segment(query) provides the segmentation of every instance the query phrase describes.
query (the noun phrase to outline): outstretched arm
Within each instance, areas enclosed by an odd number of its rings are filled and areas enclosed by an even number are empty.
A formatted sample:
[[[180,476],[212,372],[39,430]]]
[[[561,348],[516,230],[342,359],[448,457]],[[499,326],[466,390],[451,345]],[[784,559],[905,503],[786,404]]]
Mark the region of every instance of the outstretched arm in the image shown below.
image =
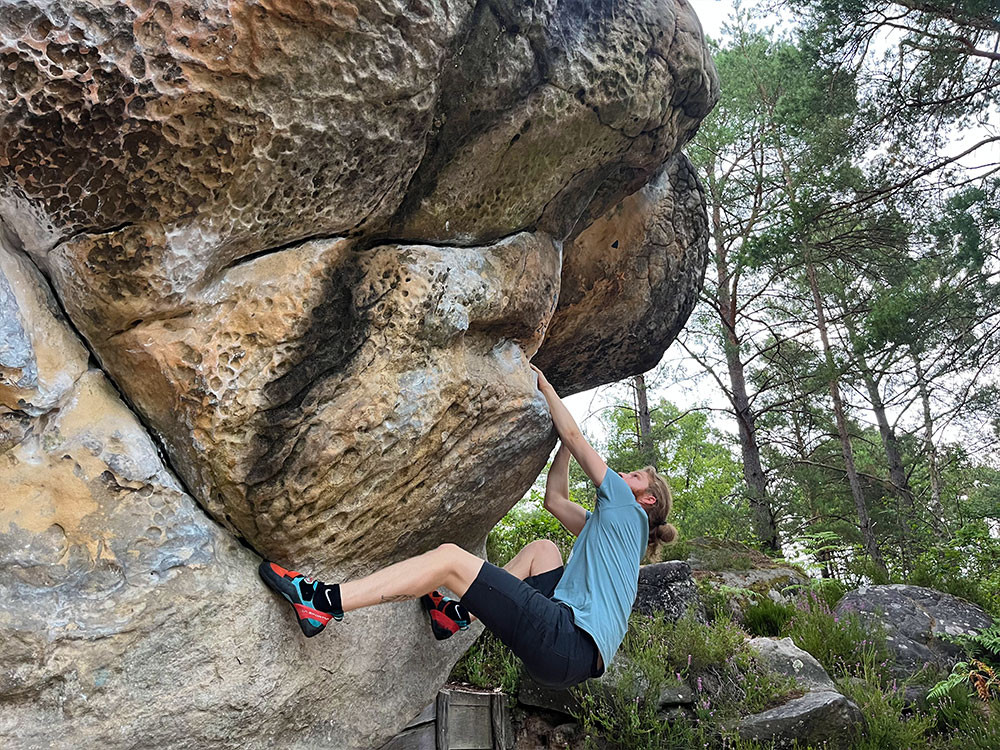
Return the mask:
[[[572,416],[542,372],[535,365],[530,365],[538,377],[538,387],[548,404],[553,422],[560,438],[591,480],[599,486],[603,481],[608,468],[605,462],[586,440]]]
[[[544,503],[545,509],[555,516],[571,534],[578,537],[586,522],[586,511],[583,507],[569,499],[569,484],[568,477],[570,453],[567,447],[563,442],[559,447],[548,473],[546,483]]]

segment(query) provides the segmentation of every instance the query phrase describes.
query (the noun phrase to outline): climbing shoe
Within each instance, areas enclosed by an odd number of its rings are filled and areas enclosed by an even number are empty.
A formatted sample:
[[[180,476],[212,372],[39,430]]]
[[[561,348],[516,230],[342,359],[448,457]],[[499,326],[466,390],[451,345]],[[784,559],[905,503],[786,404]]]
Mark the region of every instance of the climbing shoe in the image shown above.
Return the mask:
[[[295,571],[289,571],[267,560],[261,562],[258,571],[261,578],[269,587],[284,597],[294,608],[300,628],[306,637],[312,637],[320,633],[332,618],[338,621],[343,619],[338,585],[329,586]]]
[[[460,630],[468,629],[470,622],[470,616],[467,610],[458,601],[445,597],[435,590],[429,594],[422,596],[420,600],[424,608],[429,614],[433,633],[436,639],[441,640],[447,639]]]

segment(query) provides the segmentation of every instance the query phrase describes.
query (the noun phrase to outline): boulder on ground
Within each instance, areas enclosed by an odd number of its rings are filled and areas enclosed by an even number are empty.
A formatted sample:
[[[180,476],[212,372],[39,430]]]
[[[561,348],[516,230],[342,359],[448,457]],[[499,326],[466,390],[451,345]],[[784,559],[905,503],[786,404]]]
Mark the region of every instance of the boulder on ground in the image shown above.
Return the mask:
[[[780,604],[788,604],[792,602],[798,589],[808,584],[809,578],[797,567],[769,557],[745,544],[736,541],[699,537],[684,543],[689,548],[688,561],[692,568],[694,577],[700,586],[719,590],[718,602],[713,606],[720,607],[737,621],[743,623],[745,610],[764,597]]]
[[[749,640],[749,644],[756,653],[759,662],[768,669],[779,674],[793,678],[798,686],[808,691],[835,691],[836,687],[824,668],[812,655],[796,646],[791,638],[776,639],[761,637]]]
[[[290,731],[301,745],[353,748],[374,747],[394,731],[392,716],[405,716],[432,697],[468,641],[435,642],[416,602],[355,612],[318,638],[305,640],[287,603],[266,589],[255,574],[259,559],[204,513],[164,465],[151,438],[99,369],[89,367],[87,354],[60,317],[36,270],[0,244],[0,329],[19,331],[11,346],[0,348],[0,455],[3,495],[0,505],[0,743],[5,750],[94,747],[259,748],[286,746]],[[380,712],[344,709],[367,704],[371,695],[379,695]],[[392,633],[392,649],[370,636],[372,632]]]
[[[637,594],[632,611],[649,616],[659,615],[672,622],[677,620],[690,609],[694,609],[698,618],[703,619],[698,592],[689,565],[682,561],[669,561],[640,567]]]
[[[964,649],[944,638],[975,635],[991,626],[992,619],[984,610],[968,601],[930,588],[896,584],[863,587],[847,593],[837,604],[835,612],[840,615],[855,613],[868,622],[884,628],[888,644],[895,658],[893,669],[895,675],[902,677],[912,675],[929,666],[948,672],[964,655]]]
[[[787,748],[822,744],[832,750],[849,748],[864,726],[864,718],[858,706],[837,691],[814,691],[775,708],[741,719],[737,727],[740,736],[745,740],[754,740],[775,748]]]

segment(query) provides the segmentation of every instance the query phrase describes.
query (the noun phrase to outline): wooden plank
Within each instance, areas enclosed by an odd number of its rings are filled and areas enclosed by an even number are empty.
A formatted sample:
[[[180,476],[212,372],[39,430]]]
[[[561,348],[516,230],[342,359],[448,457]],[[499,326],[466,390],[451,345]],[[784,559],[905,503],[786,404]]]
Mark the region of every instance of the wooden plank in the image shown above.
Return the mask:
[[[491,712],[488,704],[466,705],[457,705],[450,701],[448,716],[448,736],[450,750],[492,750],[493,742],[491,723]],[[451,696],[453,702],[455,696]]]
[[[406,729],[433,722],[436,716],[436,711],[437,701],[435,700],[426,707],[406,725]]]
[[[427,723],[416,728],[405,730],[387,743],[379,750],[436,750],[436,729],[434,724]]]
[[[460,690],[450,690],[450,706],[456,705],[474,707],[489,707],[491,703],[492,693],[473,692]]]
[[[436,750],[452,750],[449,741],[448,728],[449,720],[448,713],[450,692],[442,689],[438,694],[436,701]]]
[[[491,697],[491,722],[493,734],[492,750],[512,750],[514,738],[510,718],[506,695],[502,693],[494,693]]]

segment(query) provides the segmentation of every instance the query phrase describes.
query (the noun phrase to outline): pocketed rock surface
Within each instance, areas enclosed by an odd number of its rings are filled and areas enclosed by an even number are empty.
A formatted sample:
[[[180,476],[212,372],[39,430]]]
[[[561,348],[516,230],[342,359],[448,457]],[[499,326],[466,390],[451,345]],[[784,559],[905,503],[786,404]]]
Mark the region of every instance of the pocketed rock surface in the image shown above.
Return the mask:
[[[361,694],[380,695],[380,707],[406,714],[413,702],[429,701],[466,645],[458,638],[440,644],[430,639],[415,602],[348,614],[344,622],[308,642],[301,636],[289,607],[256,579],[257,557],[207,517],[164,466],[148,433],[124,404],[101,371],[88,366],[88,358],[46,296],[43,280],[27,262],[0,247],[0,308],[6,322],[25,325],[16,349],[0,349],[0,403],[6,405],[0,420],[0,696],[0,743],[4,748],[155,747],[188,748],[223,747],[375,746],[386,731],[380,712],[337,713],[316,708],[353,705]],[[370,634],[392,631],[392,650]]]
[[[531,2],[449,0],[320,2],[11,0],[0,7],[0,373],[0,585],[40,607],[0,605],[4,673],[0,744],[169,745],[203,724],[191,746],[376,747],[430,699],[462,645],[430,643],[417,605],[378,608],[352,618],[328,663],[255,580],[255,552],[335,579],[358,575],[449,541],[478,552],[491,526],[522,496],[546,461],[555,435],[527,362],[538,353],[562,393],[629,376],[657,360],[689,315],[708,258],[703,193],[680,150],[718,99],[718,83],[697,19],[686,1]],[[598,262],[607,240],[617,244],[613,263]],[[43,734],[52,723],[73,728],[64,738]]]

